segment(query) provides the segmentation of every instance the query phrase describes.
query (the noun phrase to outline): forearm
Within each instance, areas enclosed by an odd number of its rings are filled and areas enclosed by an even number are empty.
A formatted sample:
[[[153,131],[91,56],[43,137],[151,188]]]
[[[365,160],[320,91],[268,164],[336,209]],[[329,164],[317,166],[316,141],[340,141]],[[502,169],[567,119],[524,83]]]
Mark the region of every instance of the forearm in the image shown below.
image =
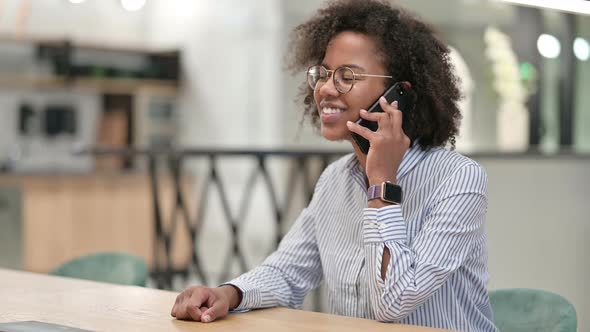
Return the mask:
[[[237,307],[233,308],[239,310],[275,307],[280,306],[294,308],[300,308],[307,292],[318,285],[321,279],[321,269],[317,275],[302,273],[284,266],[280,268],[278,266],[268,265],[266,263],[251,271],[227,283],[238,287],[242,292],[243,298]],[[311,278],[300,278],[301,274]]]
[[[433,264],[428,257],[423,254],[420,248],[415,248],[408,244],[406,224],[402,216],[400,206],[376,210],[367,209],[365,213],[364,234],[364,249],[367,265],[379,264],[380,269],[370,277],[368,281],[369,293],[372,299],[372,309],[377,319],[383,321],[398,321],[410,314],[421,304],[429,298],[444,281],[446,276],[456,267]]]
[[[381,262],[382,262],[381,269],[381,280],[385,280],[386,273],[389,266],[389,262],[391,257],[390,254],[388,247],[384,247],[383,254]],[[388,203],[380,200],[374,199],[376,200],[370,200],[368,203],[368,207],[371,208],[377,209],[385,207],[391,205],[391,203]]]
[[[470,247],[480,238],[485,212],[486,200],[483,195],[467,193],[451,197],[432,210],[422,229],[409,243],[407,237],[408,230],[400,207],[393,207],[376,210],[367,208],[364,215],[364,237],[365,255],[368,266],[380,266],[379,273],[375,273],[369,279],[369,291],[373,300],[375,316],[384,321],[396,321],[402,319],[413,311],[439,289],[453,272],[460,268],[470,252]],[[459,206],[461,202],[466,202],[460,209],[448,207]]]
[[[425,286],[417,284],[416,271],[416,255],[407,244],[405,224],[401,218],[401,212],[394,212],[388,217],[395,222],[387,223],[381,223],[377,222],[389,209],[372,210],[368,209],[365,212],[365,219],[372,219],[373,221],[365,220],[364,231],[364,246],[365,258],[368,265],[379,264],[379,273],[374,273],[368,280],[369,293],[372,299],[372,309],[377,319],[381,321],[397,321],[402,319],[413,311],[415,304],[422,301],[423,296],[428,295],[420,287]],[[400,208],[392,208],[396,210]]]
[[[390,253],[388,248],[384,246],[383,254],[381,262],[382,262],[381,269],[381,280],[385,280],[386,273],[389,266],[390,257]],[[368,201],[368,208],[378,209],[392,205],[392,203],[386,202],[382,200],[378,199],[373,199]],[[389,181],[393,183],[397,183],[397,181],[394,176],[394,178],[381,180],[382,179],[370,179],[369,184],[370,186],[378,184],[384,181]]]

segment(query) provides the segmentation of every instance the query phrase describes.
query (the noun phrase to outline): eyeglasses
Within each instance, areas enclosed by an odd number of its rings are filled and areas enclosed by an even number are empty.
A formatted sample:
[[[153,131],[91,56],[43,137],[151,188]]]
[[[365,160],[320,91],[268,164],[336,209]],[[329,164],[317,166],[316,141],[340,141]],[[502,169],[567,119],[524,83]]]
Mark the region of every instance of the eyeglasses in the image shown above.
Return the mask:
[[[350,91],[353,87],[358,77],[369,77],[392,78],[392,76],[377,75],[369,74],[360,74],[356,73],[350,68],[346,66],[342,66],[334,70],[329,70],[321,65],[313,65],[307,71],[307,80],[310,87],[315,90],[315,89],[320,87],[330,79],[330,77],[333,77],[334,86],[339,93],[344,94]]]

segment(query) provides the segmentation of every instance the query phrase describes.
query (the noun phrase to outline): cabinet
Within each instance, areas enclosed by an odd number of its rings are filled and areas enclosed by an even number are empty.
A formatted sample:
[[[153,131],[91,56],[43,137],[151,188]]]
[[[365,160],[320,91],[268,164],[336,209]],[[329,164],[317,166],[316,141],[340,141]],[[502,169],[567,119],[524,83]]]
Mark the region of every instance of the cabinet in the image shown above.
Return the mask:
[[[112,171],[135,169],[133,160],[115,156],[105,161],[96,161],[90,156],[72,156],[72,152],[80,148],[99,145],[122,148],[129,147],[167,147],[175,145],[178,133],[178,118],[177,99],[181,81],[180,50],[157,50],[77,43],[67,40],[9,38],[0,36],[0,105],[4,121],[0,122],[0,168],[21,172],[73,172]]]
[[[154,246],[154,236],[153,215],[149,179],[144,173],[131,174],[119,173],[113,174],[69,175],[0,175],[0,198],[3,203],[9,196],[13,212],[0,212],[2,232],[0,240],[10,240],[0,244],[2,250],[0,263],[34,272],[46,272],[74,257],[97,251],[124,251],[143,257],[149,266],[153,266]],[[189,264],[191,254],[189,236],[184,227],[176,227],[172,260],[175,267],[182,268]],[[164,176],[161,181],[162,204],[164,215],[169,215],[173,200],[173,191],[172,182]],[[194,199],[190,189],[191,181],[187,176],[183,180],[184,192],[190,200]],[[20,215],[18,206],[18,192],[21,193]]]
[[[4,187],[0,187],[0,267],[15,269],[20,269],[22,265],[22,248],[20,239],[22,234],[21,217],[21,192],[20,188],[9,186]]]

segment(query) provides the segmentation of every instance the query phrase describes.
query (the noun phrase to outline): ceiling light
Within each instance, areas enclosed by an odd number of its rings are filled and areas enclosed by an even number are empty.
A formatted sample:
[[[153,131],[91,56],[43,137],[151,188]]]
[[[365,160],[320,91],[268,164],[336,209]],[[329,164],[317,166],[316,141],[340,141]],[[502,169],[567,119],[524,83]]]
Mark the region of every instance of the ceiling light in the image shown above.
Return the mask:
[[[547,34],[543,34],[539,36],[537,41],[537,45],[539,53],[543,56],[551,59],[556,58],[560,55],[561,47],[559,40],[555,37],[551,35]]]
[[[562,0],[558,1],[550,0],[495,0],[509,3],[533,7],[550,9],[557,10],[579,14],[590,15],[590,1],[578,0]]]
[[[581,61],[585,61],[589,59],[590,57],[590,46],[588,42],[584,38],[578,37],[574,39],[573,49],[574,53],[577,58]]]

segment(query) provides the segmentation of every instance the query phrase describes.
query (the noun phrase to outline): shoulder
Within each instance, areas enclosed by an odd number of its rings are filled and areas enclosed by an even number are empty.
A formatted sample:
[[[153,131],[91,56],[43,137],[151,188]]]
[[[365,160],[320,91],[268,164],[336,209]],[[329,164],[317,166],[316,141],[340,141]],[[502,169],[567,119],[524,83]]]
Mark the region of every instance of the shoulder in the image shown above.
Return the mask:
[[[468,157],[457,152],[442,148],[438,148],[428,152],[423,164],[431,165],[431,172],[435,172],[441,184],[446,184],[452,186],[475,187],[485,192],[487,188],[488,179],[486,171],[480,164]]]
[[[350,153],[345,155],[330,163],[324,170],[322,176],[331,174],[336,173],[346,172],[357,167],[358,165],[358,160],[354,154],[355,153]]]
[[[431,164],[434,168],[442,170],[446,173],[451,174],[465,167],[477,169],[485,174],[485,171],[482,166],[472,159],[459,153],[455,151],[442,148],[437,148],[426,152],[426,156],[424,160],[427,164]]]
[[[345,179],[350,176],[352,170],[356,169],[358,166],[358,160],[353,152],[345,155],[330,163],[322,172],[316,184],[316,188],[320,187],[321,188],[325,182],[329,179],[332,181],[337,178]]]

